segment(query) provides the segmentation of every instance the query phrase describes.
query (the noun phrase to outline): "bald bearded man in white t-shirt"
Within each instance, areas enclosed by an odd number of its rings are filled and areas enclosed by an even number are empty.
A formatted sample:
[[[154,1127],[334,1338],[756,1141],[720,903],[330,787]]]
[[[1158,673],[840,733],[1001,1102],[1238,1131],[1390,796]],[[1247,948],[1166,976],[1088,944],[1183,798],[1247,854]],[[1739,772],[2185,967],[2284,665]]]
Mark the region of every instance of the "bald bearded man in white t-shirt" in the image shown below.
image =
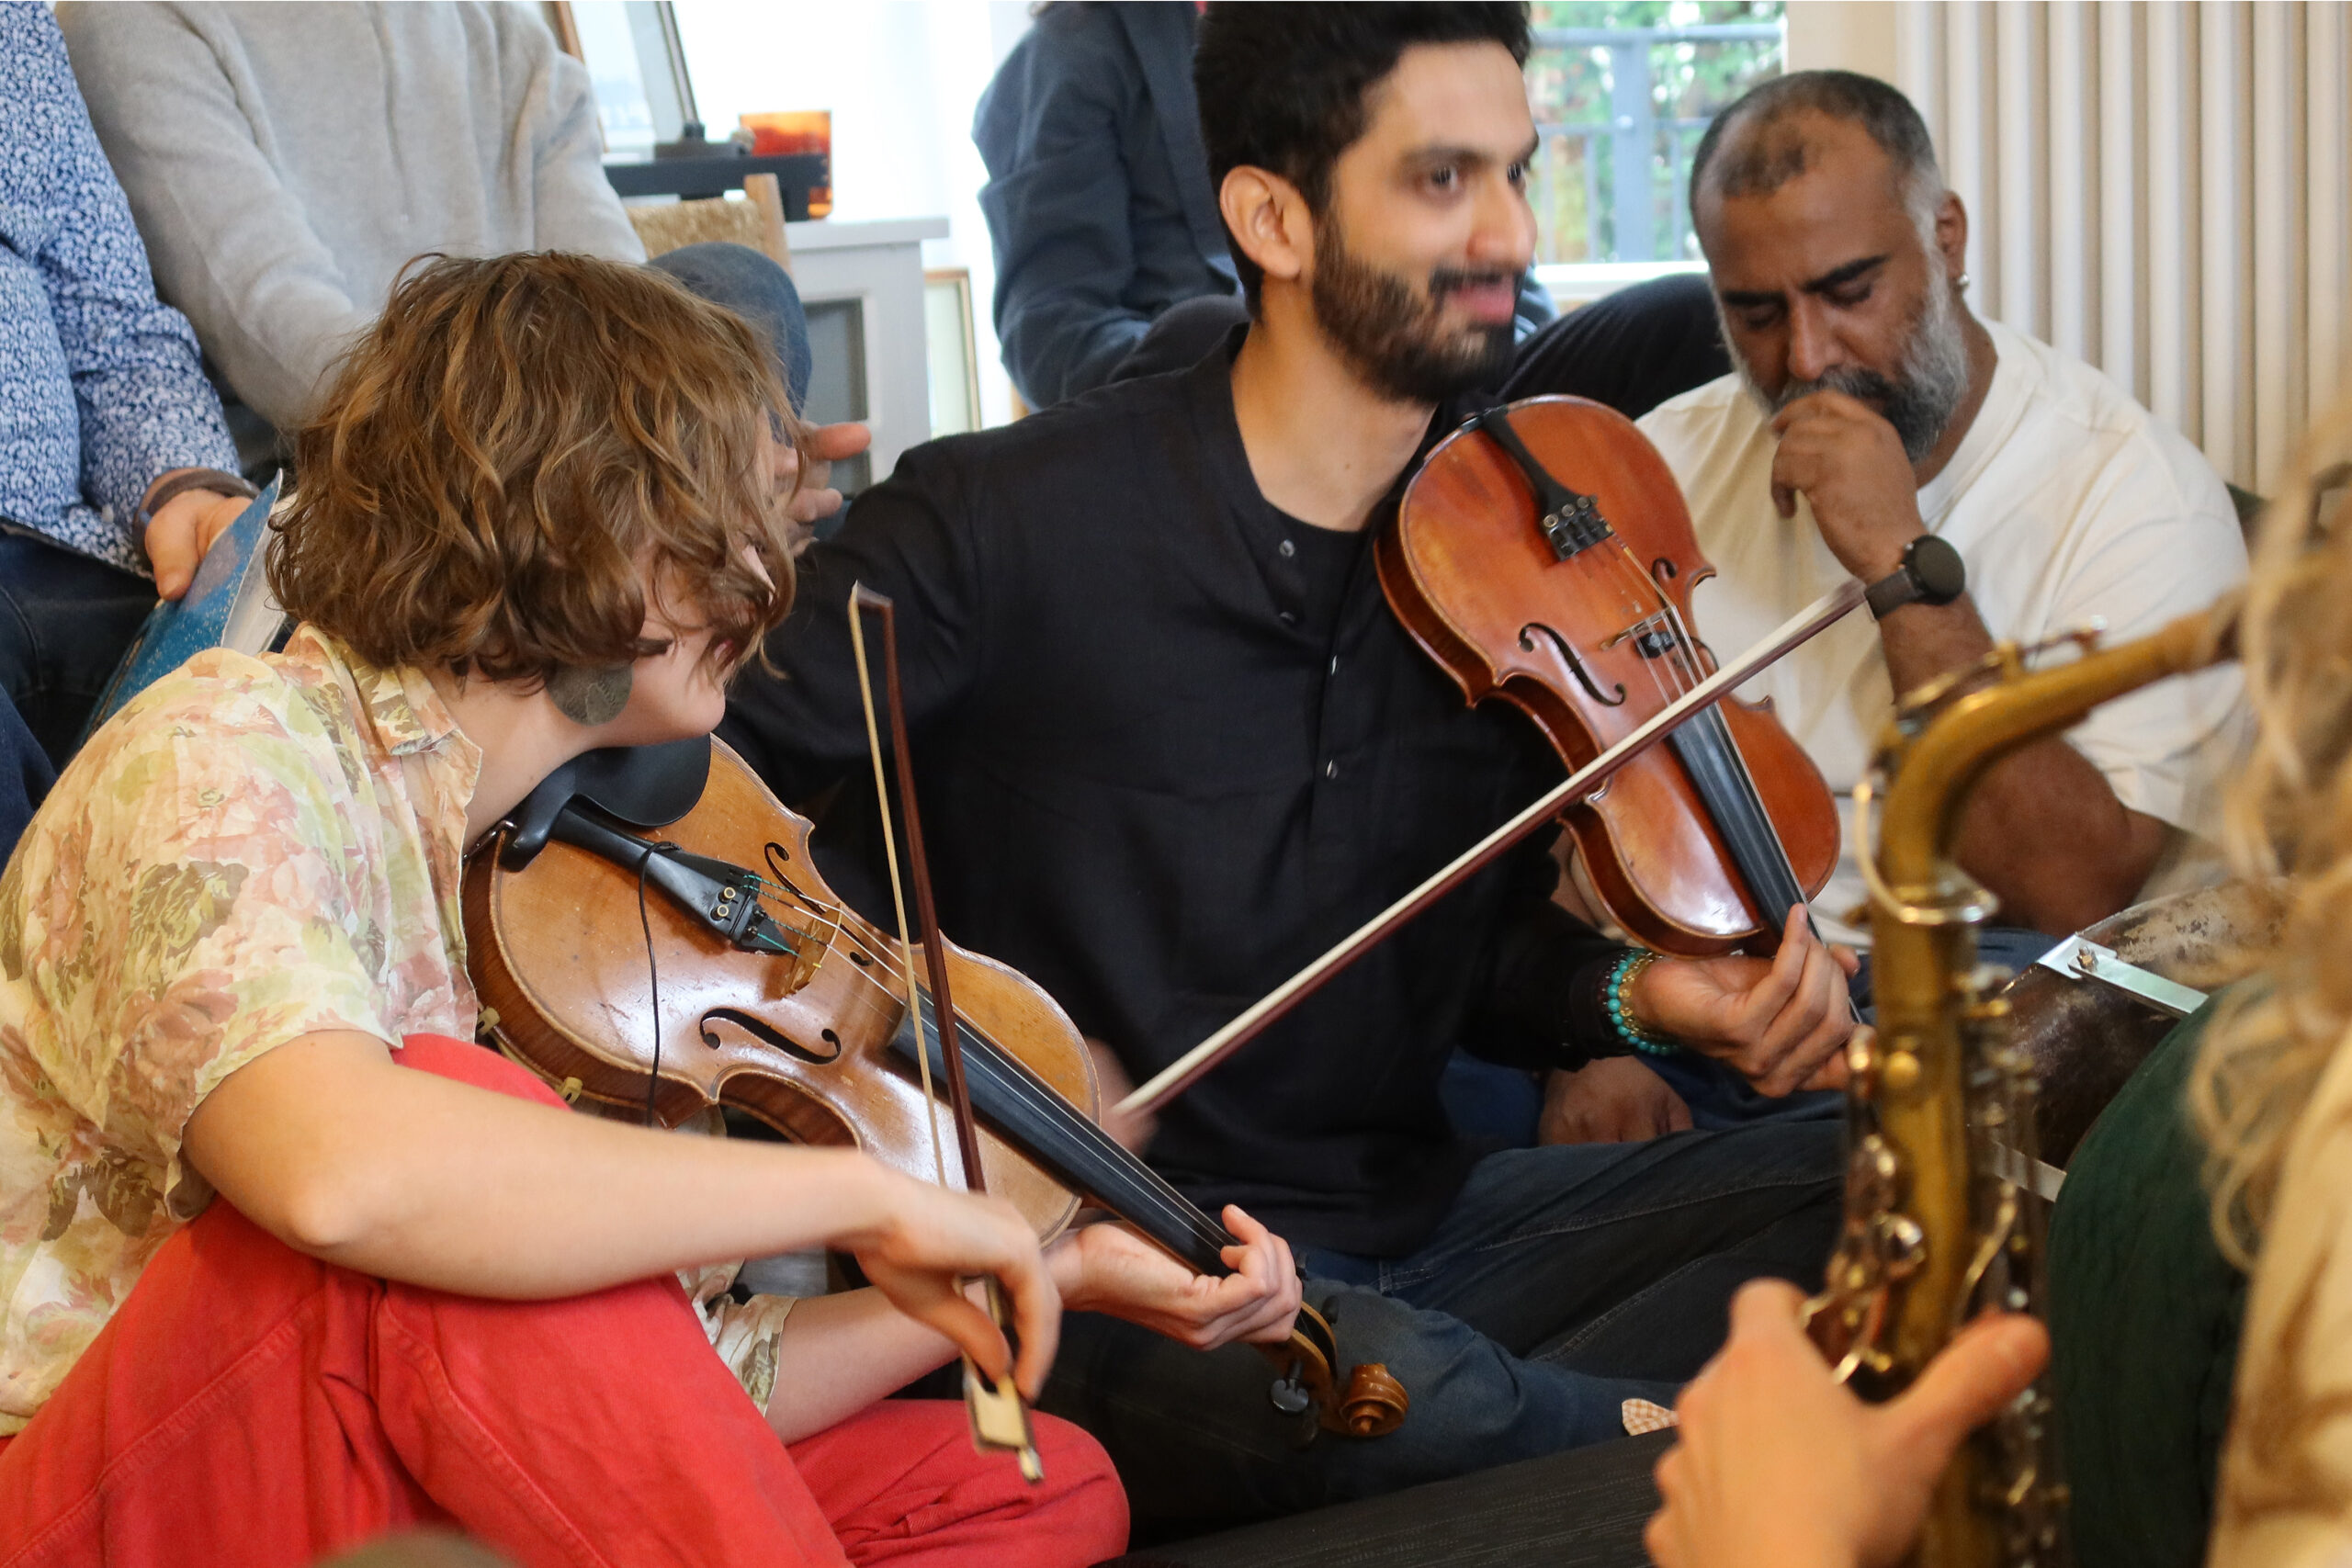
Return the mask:
[[[1699,632],[1724,652],[1747,646],[1848,576],[1875,584],[1903,573],[1906,547],[1928,533],[1953,546],[1966,565],[1967,592],[1946,605],[1910,602],[1874,619],[1860,612],[1761,675],[1744,694],[1766,695],[1841,796],[1863,775],[1898,692],[1979,660],[1999,639],[2029,644],[2098,623],[2111,640],[2136,637],[2210,603],[2245,576],[2245,543],[2225,488],[2199,453],[2095,368],[1969,311],[1965,299],[1966,212],[1944,186],[1923,121],[1893,86],[1849,73],[1809,72],[1763,84],[1719,117],[1694,156],[1691,205],[1736,372],[1666,403],[1639,421],[1686,491],[1701,548],[1720,572],[1694,599]],[[2240,678],[2227,667],[2107,704],[2069,735],[2026,748],[1987,772],[1962,815],[1956,860],[2001,899],[1998,923],[2064,935],[2131,904],[2235,744]],[[1684,1111],[1639,1065],[1605,1063],[1552,1086],[1545,1137],[1636,1137],[1687,1123]],[[1829,935],[1853,937],[1837,919],[1863,901],[1850,845],[1815,909]]]
[[[1702,549],[1721,573],[1696,600],[1702,630],[1717,648],[1740,648],[1847,575],[1874,583],[1900,571],[1905,547],[1925,532],[1955,547],[1967,566],[1968,592],[1951,605],[1906,604],[1874,621],[1857,616],[1784,661],[1757,682],[1841,794],[1863,771],[1897,692],[1981,659],[1997,638],[2033,642],[2099,621],[2120,640],[2204,606],[2245,577],[2245,545],[2226,489],[2199,454],[2095,368],[1969,311],[1965,299],[1966,211],[1944,186],[1917,113],[1892,86],[1847,73],[1803,73],[1758,87],[1716,121],[1694,163],[1692,202],[1736,373],[1663,405],[1641,422],[1685,488]],[[2002,898],[2004,922],[2064,934],[2129,904],[2158,860],[2169,827],[2184,827],[2199,765],[2228,739],[2239,681],[2226,669],[2106,705],[2070,736],[2026,750],[1987,773],[1962,821],[1957,860]]]

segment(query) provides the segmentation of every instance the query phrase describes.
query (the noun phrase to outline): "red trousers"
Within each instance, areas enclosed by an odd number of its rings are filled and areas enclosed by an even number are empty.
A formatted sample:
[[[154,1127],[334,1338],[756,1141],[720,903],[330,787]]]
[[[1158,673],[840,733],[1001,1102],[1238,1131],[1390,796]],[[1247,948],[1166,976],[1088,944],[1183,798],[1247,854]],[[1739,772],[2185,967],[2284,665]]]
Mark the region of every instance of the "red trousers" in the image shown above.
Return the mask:
[[[888,1400],[809,1439],[785,1446],[713,1351],[674,1280],[645,1281],[566,1301],[502,1303],[387,1283],[295,1253],[220,1201],[163,1247],[121,1308],[23,1433],[0,1444],[0,1565],[215,1563],[294,1568],[396,1529],[453,1524],[526,1565],[809,1564],[1091,1564],[1125,1549],[1125,1499],[1103,1450],[1079,1429],[1040,1416],[1035,1427],[1048,1480],[1030,1488],[1008,1456],[975,1454],[959,1404]],[[399,1057],[407,1066],[529,1099],[554,1099],[523,1069],[463,1042],[413,1036]]]

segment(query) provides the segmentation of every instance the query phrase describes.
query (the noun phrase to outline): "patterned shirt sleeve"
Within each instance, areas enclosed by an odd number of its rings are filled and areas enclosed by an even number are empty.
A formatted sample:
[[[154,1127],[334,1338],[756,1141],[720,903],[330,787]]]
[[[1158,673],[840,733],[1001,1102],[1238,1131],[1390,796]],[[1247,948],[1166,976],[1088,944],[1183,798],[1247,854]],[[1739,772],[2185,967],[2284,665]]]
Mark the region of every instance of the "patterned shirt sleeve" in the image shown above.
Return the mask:
[[[765,1412],[776,1381],[780,1341],[786,1321],[797,1303],[797,1298],[756,1293],[741,1302],[730,1294],[741,1264],[727,1263],[680,1271],[679,1278],[694,1304],[713,1348],[761,1411]]]
[[[62,782],[72,808],[44,813],[14,858],[0,902],[0,969],[40,997],[25,1043],[62,1106],[104,1140],[109,1190],[98,1201],[190,1217],[210,1199],[209,1186],[180,1162],[182,1131],[198,1105],[225,1077],[274,1047],[314,1032],[352,1031],[391,1043],[400,1037],[382,1015],[389,908],[373,867],[371,776],[341,761],[327,735],[335,694],[264,677],[217,682],[175,678],[141,698],[148,721],[105,729]],[[141,1234],[136,1213],[108,1214],[126,1234]]]
[[[0,76],[15,107],[14,129],[0,136],[0,200],[22,237],[37,241],[30,254],[47,295],[79,414],[79,489],[96,513],[79,513],[80,536],[64,541],[135,571],[147,570],[134,523],[137,505],[156,476],[175,468],[201,467],[234,471],[238,464],[213,389],[202,373],[195,334],[184,316],[157,299],[148,259],[121,188],[106,159],[78,92],[56,22],[45,6],[0,6]]]

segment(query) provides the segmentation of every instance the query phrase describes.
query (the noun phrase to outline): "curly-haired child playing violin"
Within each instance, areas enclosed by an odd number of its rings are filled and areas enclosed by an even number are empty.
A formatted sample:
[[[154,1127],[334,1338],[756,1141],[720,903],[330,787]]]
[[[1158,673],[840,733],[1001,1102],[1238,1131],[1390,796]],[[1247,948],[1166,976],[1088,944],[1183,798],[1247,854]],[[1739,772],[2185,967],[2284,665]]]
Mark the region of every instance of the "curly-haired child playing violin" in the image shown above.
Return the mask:
[[[282,655],[205,654],[142,694],[86,746],[28,833],[0,886],[0,1562],[300,1562],[409,1523],[454,1523],[526,1563],[1094,1562],[1124,1546],[1126,1506],[1101,1450],[1072,1427],[1039,1419],[1047,1483],[1029,1488],[1006,1457],[975,1455],[958,1406],[881,1397],[962,1348],[1000,1370],[1009,1348],[956,1281],[992,1273],[1015,1300],[1023,1387],[1042,1382],[1065,1301],[1136,1317],[1196,1344],[1281,1336],[1297,1304],[1287,1249],[1236,1212],[1232,1277],[1199,1280],[1129,1237],[1095,1232],[1046,1256],[1011,1208],[900,1178],[856,1153],[679,1136],[571,1114],[526,1072],[478,1047],[458,903],[461,855],[552,769],[586,750],[702,734],[722,715],[725,684],[789,605],[785,508],[803,434],[752,331],[657,275],[575,256],[435,261],[406,278],[297,446],[301,491],[283,521],[271,582],[301,626]],[[817,1245],[854,1252],[876,1289],[802,1303],[730,1295],[731,1259]],[[624,701],[585,705],[575,671]]]

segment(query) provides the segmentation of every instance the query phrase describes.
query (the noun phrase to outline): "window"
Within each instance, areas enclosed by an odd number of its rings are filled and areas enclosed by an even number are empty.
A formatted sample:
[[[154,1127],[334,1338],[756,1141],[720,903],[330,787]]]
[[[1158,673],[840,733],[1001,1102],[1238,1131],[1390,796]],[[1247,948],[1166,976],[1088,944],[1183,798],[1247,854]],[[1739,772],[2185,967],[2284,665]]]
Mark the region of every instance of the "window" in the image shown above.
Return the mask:
[[[1538,221],[1539,264],[1688,263],[1701,255],[1690,230],[1686,191],[1690,157],[1710,118],[1758,81],[1781,73],[1784,55],[1783,5],[1774,0],[1538,0],[1533,6],[1535,46],[1525,73],[1542,141],[1529,191]]]

